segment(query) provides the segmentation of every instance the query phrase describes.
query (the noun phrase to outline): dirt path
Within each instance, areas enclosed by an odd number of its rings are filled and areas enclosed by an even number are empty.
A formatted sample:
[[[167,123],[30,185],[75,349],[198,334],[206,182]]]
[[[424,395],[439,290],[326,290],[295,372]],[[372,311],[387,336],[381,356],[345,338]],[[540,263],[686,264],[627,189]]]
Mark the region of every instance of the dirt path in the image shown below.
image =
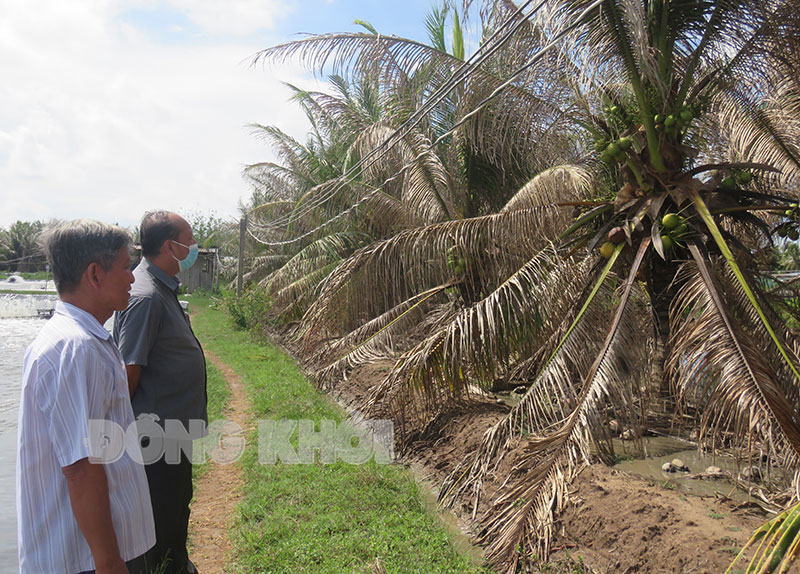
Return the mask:
[[[204,574],[230,572],[229,565],[232,560],[232,546],[229,536],[235,508],[242,495],[243,478],[239,464],[221,464],[211,461],[208,470],[196,481],[191,509],[190,527],[191,537],[191,557],[199,572]],[[229,386],[230,394],[223,416],[245,430],[250,406],[246,397],[241,379],[233,370],[210,351],[205,350],[206,359],[221,370]]]

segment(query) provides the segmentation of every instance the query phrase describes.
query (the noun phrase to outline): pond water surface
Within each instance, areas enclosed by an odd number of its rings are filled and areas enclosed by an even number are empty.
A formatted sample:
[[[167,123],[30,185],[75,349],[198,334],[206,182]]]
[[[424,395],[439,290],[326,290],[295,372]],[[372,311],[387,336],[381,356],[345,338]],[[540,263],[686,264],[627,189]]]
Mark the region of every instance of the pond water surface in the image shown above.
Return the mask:
[[[39,317],[39,311],[53,308],[56,298],[53,294],[32,295],[12,294],[0,294],[0,516],[4,517],[0,523],[0,573],[18,573],[15,497],[16,432],[23,357],[26,348],[46,322]],[[6,287],[0,281],[0,288]]]

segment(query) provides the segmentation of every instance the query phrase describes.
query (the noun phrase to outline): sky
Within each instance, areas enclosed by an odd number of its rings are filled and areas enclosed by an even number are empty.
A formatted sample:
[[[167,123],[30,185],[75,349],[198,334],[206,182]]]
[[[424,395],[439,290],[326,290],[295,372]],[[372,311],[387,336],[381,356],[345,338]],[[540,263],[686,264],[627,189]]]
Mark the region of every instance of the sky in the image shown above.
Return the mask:
[[[352,32],[363,30],[352,22],[356,19],[370,22],[379,32],[425,41],[424,18],[435,0],[35,0],[0,0],[0,229],[17,221],[92,218],[134,228],[146,209],[169,209],[185,215],[198,214],[237,219],[240,202],[249,200],[250,189],[240,173],[245,165],[275,159],[269,147],[251,134],[250,124],[274,125],[304,142],[309,123],[298,107],[288,102],[291,93],[282,81],[312,90],[321,86],[299,64],[250,66],[257,51],[298,37],[303,33]]]

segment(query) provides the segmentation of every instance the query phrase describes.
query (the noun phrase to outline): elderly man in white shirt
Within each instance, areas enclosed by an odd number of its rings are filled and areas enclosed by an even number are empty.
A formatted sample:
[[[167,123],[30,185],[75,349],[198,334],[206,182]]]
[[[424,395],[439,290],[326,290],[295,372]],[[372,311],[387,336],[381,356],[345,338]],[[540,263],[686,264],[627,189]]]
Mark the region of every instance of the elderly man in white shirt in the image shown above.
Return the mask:
[[[45,234],[44,244],[59,295],[55,313],[28,348],[25,357],[18,430],[17,505],[20,571],[26,573],[78,574],[93,572],[100,574],[144,573],[149,570],[143,555],[156,542],[146,477],[135,439],[113,454],[99,448],[96,423],[102,421],[106,429],[119,429],[116,438],[134,422],[123,359],[103,324],[115,310],[126,309],[133,277],[130,268],[131,234],[120,228],[87,219],[54,225]]]

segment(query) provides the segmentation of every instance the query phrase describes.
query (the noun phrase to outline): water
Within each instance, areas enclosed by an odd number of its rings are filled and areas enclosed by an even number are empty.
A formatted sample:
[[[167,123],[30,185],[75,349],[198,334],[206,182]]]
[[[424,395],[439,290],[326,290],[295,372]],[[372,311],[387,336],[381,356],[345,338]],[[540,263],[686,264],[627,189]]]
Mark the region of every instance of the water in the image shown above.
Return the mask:
[[[0,291],[36,291],[40,290],[43,292],[55,293],[55,287],[52,280],[47,281],[41,280],[26,280],[16,276],[12,276],[14,280],[10,281],[11,278],[0,280]]]
[[[0,319],[27,318],[36,318],[41,314],[53,309],[57,300],[56,294],[41,293],[36,295],[9,293],[0,293]],[[6,339],[5,329],[0,335]]]
[[[713,496],[719,493],[741,502],[749,499],[748,494],[737,488],[733,482],[727,478],[701,479],[692,479],[686,477],[704,472],[709,466],[717,466],[724,472],[736,477],[740,469],[732,457],[704,455],[687,443],[670,437],[642,437],[645,458],[634,458],[636,455],[630,443],[614,439],[615,452],[624,458],[615,467],[626,471],[657,480],[669,488],[674,488],[682,492],[704,496]],[[669,473],[662,471],[662,465],[666,462],[670,462],[674,459],[680,459],[689,468],[689,472],[679,472]]]
[[[46,322],[41,318],[53,309],[57,300],[55,293],[48,293],[43,290],[43,294],[0,293],[0,516],[8,517],[0,522],[0,574],[19,573],[17,550],[15,484],[17,424],[18,410],[24,352]],[[45,281],[16,282],[17,289],[26,291],[44,287]],[[111,332],[113,324],[113,317],[103,326]],[[7,282],[0,281],[0,290],[8,289]]]
[[[0,295],[0,515],[7,517],[0,522],[0,572],[7,573],[18,572],[15,498],[16,428],[24,351],[45,323],[38,315],[39,310],[52,308],[56,297],[52,295],[29,295]]]

